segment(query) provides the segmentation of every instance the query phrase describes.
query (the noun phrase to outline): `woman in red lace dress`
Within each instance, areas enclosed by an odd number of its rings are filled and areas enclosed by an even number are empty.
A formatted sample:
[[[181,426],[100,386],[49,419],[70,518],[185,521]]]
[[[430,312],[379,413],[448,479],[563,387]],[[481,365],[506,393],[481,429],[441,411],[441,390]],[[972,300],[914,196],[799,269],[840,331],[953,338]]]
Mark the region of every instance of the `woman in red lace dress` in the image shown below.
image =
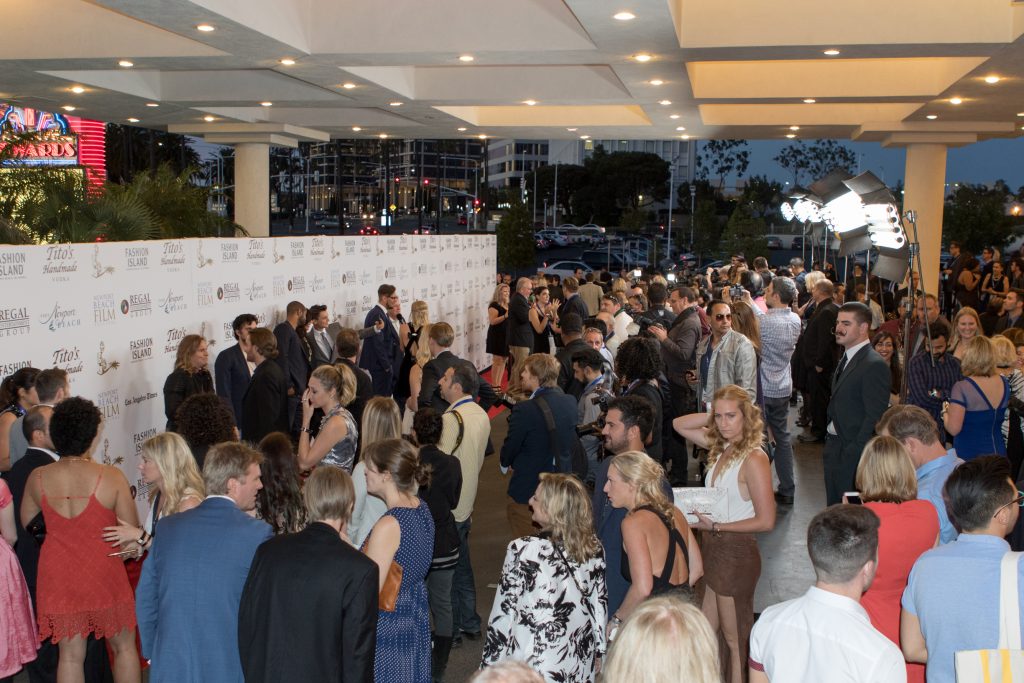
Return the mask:
[[[40,554],[37,589],[37,617],[40,639],[49,638],[59,645],[58,683],[68,683],[84,680],[83,666],[87,637],[91,632],[98,638],[106,638],[114,654],[113,676],[117,683],[139,683],[142,676],[134,638],[136,625],[134,599],[122,558],[109,555],[111,548],[102,540],[103,528],[117,524],[119,519],[138,527],[137,513],[126,478],[117,468],[93,462],[90,457],[99,439],[101,416],[93,402],[77,397],[64,400],[53,409],[50,425],[50,436],[61,459],[34,471],[28,482],[20,513],[25,525],[42,509],[47,532]]]

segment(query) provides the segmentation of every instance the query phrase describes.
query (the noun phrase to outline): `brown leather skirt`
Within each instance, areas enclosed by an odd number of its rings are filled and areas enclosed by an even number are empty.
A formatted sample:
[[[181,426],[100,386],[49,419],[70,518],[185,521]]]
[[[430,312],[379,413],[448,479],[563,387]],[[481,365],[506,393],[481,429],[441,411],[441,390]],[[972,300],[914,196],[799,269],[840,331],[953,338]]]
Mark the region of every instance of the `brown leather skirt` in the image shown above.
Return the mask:
[[[710,532],[703,532],[701,536],[701,549],[704,567],[704,579],[708,587],[717,594],[736,598],[738,602],[752,601],[761,570],[761,560],[756,538],[753,534],[723,532],[717,536]]]

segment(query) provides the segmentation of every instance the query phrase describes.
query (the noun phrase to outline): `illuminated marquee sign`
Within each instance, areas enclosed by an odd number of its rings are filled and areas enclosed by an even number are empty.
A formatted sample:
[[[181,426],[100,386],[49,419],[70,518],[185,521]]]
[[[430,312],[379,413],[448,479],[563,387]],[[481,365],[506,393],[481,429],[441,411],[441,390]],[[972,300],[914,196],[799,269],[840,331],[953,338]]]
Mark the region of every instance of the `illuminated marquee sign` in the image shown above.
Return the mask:
[[[7,150],[10,158],[3,162],[5,166],[73,167],[84,169],[90,185],[95,186],[101,185],[106,178],[105,157],[105,125],[101,122],[88,120],[52,112],[47,112],[0,103],[0,149],[11,148]],[[14,141],[17,135],[34,134],[31,142]]]

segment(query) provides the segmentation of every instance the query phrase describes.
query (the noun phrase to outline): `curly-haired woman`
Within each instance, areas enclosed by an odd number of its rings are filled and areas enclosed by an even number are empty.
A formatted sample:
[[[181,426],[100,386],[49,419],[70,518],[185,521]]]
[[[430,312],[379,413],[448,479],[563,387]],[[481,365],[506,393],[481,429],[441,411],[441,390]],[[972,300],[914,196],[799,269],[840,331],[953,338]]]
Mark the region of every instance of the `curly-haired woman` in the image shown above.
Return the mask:
[[[178,345],[174,370],[166,379],[163,389],[167,431],[177,431],[176,412],[183,401],[194,394],[214,392],[213,378],[208,368],[209,357],[207,340],[200,335],[192,334],[185,336]]]
[[[735,683],[746,680],[748,643],[753,621],[753,598],[761,567],[760,555],[754,534],[771,530],[774,526],[776,513],[769,459],[762,450],[763,424],[760,413],[745,390],[735,385],[727,385],[716,392],[713,398],[711,415],[697,413],[676,418],[673,426],[686,439],[708,449],[708,472],[705,487],[720,490],[721,496],[710,515],[695,513],[699,521],[693,527],[701,530],[706,589],[702,608],[712,626],[723,635],[728,647],[723,652],[728,682]]]
[[[282,432],[273,432],[262,439],[257,448],[263,454],[264,459],[260,466],[263,486],[257,493],[256,506],[257,516],[272,526],[274,534],[294,533],[304,529],[306,522],[306,513],[302,497],[298,463],[292,449],[290,438]]]

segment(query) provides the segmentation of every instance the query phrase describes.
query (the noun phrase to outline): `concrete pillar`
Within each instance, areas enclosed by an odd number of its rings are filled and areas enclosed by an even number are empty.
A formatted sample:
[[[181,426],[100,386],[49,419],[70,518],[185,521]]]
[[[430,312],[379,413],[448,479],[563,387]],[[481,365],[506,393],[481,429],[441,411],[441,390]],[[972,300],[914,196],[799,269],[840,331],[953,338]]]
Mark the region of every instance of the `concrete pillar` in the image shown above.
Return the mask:
[[[939,143],[913,143],[906,146],[904,211],[913,210],[917,215],[917,238],[919,243],[922,267],[922,287],[927,293],[938,294],[945,187],[945,176],[948,145]],[[915,235],[907,233],[912,240]]]
[[[269,164],[269,143],[235,143],[235,221],[247,230],[249,234],[255,237],[270,235],[269,204],[270,171]]]

